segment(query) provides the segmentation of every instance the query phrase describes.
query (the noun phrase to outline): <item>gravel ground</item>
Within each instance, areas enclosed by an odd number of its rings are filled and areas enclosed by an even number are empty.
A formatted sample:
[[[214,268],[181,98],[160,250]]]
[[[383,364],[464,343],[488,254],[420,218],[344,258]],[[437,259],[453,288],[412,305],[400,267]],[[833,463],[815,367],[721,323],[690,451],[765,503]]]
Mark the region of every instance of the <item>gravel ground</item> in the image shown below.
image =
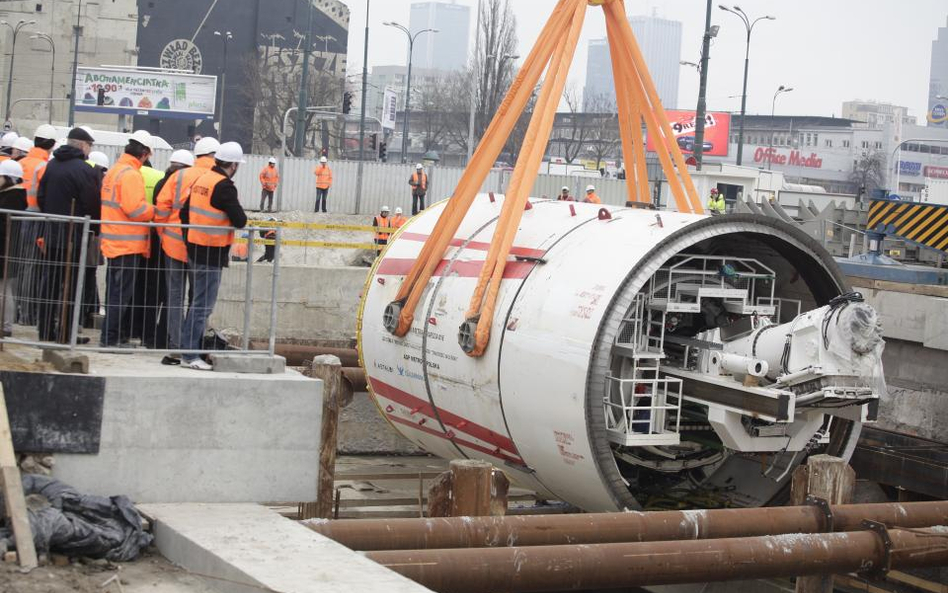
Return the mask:
[[[204,579],[176,567],[156,553],[150,553],[131,563],[114,564],[103,560],[71,563],[65,566],[42,566],[26,574],[20,572],[17,564],[0,562],[0,593],[210,593],[218,591]],[[118,578],[109,582],[114,577]]]

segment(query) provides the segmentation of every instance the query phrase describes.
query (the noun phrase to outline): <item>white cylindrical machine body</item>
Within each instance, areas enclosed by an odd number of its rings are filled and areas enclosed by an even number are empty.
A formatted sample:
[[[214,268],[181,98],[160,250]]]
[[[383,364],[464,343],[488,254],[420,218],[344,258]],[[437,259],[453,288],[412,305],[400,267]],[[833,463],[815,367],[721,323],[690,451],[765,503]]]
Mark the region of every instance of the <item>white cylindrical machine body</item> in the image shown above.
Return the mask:
[[[546,493],[592,512],[635,508],[604,433],[603,398],[616,333],[637,292],[668,258],[701,244],[712,246],[722,238],[733,238],[739,251],[759,240],[776,266],[801,273],[786,273],[793,295],[821,305],[843,290],[843,279],[827,254],[802,232],[778,221],[748,214],[716,217],[535,199],[523,216],[499,293],[489,346],[483,357],[471,358],[462,351],[457,338],[501,211],[503,196],[478,195],[414,312],[414,324],[403,339],[386,331],[382,318],[443,211],[445,202],[432,206],[402,228],[373,267],[365,288],[359,326],[359,346],[370,389],[381,412],[399,432],[429,452],[448,459],[469,457],[493,462],[523,486]]]

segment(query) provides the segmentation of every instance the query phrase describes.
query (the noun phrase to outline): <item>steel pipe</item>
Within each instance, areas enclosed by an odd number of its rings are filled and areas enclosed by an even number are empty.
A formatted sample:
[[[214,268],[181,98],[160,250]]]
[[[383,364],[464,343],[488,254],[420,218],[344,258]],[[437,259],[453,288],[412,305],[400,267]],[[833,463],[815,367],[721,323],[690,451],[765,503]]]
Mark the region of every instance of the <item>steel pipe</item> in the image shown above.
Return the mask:
[[[439,593],[529,592],[599,589],[827,574],[843,574],[852,572],[948,565],[948,527],[914,531],[893,530],[886,532],[892,547],[887,553],[882,534],[871,531],[802,535],[794,534],[711,540],[476,549],[389,551],[368,553],[367,557]]]
[[[768,508],[554,515],[412,519],[347,520],[305,524],[310,528],[352,549],[365,551],[530,546],[711,539],[801,533],[817,533],[827,531],[827,521],[822,510],[814,506]],[[948,501],[841,505],[831,507],[834,531],[858,530],[861,520],[872,520],[890,527],[914,528],[948,524]]]
[[[344,367],[359,367],[358,352],[353,348],[334,348],[330,347],[277,343],[275,347],[275,353],[286,358],[286,364],[290,366],[305,366],[316,356],[323,355],[334,355],[338,357]],[[268,342],[258,341],[253,341],[250,347],[256,350],[267,350],[269,346]]]
[[[349,367],[347,366],[342,368],[342,372],[344,379],[348,382],[350,391],[355,393],[368,391],[367,390],[366,376],[364,370],[359,367]]]

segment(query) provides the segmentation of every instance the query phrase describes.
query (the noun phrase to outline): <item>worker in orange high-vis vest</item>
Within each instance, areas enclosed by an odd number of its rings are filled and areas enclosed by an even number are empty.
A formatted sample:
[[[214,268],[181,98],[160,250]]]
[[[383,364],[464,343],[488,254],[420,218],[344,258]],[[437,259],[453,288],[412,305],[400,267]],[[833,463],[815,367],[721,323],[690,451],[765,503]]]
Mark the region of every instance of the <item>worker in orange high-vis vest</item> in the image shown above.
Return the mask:
[[[314,212],[327,212],[327,204],[328,194],[333,182],[333,177],[332,172],[328,164],[328,160],[326,156],[320,157],[320,164],[313,170],[316,177],[316,189],[317,187],[316,202]]]
[[[194,352],[202,349],[207,320],[211,314],[216,303],[223,268],[228,266],[230,248],[234,241],[234,229],[246,227],[247,217],[240,204],[237,188],[232,180],[241,163],[245,162],[241,146],[235,142],[228,142],[220,145],[215,156],[215,167],[201,176],[192,188],[190,197],[181,211],[181,219],[186,225],[186,237],[189,267],[193,284],[193,296],[184,324],[182,335],[183,346],[182,366],[199,370],[212,370],[212,366],[203,360]]]
[[[409,179],[409,184],[411,188],[412,196],[412,216],[417,215],[420,211],[425,209],[425,199],[429,185],[429,178],[423,167],[423,164],[416,164],[415,171]]]
[[[262,212],[273,212],[273,197],[279,183],[280,177],[276,166],[277,162],[275,158],[271,157],[268,162],[268,165],[259,173],[259,178],[262,188],[260,206],[259,210]],[[266,210],[264,207],[267,202]]]
[[[602,204],[601,200],[595,192],[595,187],[592,185],[587,185],[586,190],[586,195],[583,201],[587,203],[598,204]]]
[[[408,220],[408,218],[404,216],[402,208],[398,207],[395,210],[394,216],[392,218],[392,226],[394,229],[398,229],[402,227]]]
[[[134,293],[134,286],[137,272],[150,252],[150,226],[109,224],[116,222],[150,222],[154,216],[154,208],[147,200],[144,180],[139,170],[151,155],[154,145],[154,139],[147,131],[139,130],[131,135],[123,154],[108,172],[103,182],[102,199],[101,251],[108,263],[105,300],[106,314],[100,342],[101,347],[119,347],[121,343],[121,327],[124,314],[131,304]]]
[[[378,229],[374,238],[377,254],[381,254],[381,252],[388,243],[391,233],[388,229],[393,229],[392,219],[390,216],[390,208],[387,206],[382,206],[379,215],[373,218],[373,226]]]
[[[48,124],[44,124],[38,127],[34,135],[34,146],[23,159],[19,161],[24,171],[24,178],[23,185],[27,192],[27,211],[38,212],[37,193],[40,181],[50,157],[50,153],[56,142],[56,131],[54,127]]]

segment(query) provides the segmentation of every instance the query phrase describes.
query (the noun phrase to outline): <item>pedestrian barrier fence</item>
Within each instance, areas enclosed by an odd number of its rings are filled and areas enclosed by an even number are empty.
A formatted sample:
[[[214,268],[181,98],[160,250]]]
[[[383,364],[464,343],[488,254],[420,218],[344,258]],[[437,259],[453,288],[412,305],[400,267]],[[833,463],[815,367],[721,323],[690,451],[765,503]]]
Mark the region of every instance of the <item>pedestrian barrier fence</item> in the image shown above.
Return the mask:
[[[3,323],[2,343],[57,349],[123,352],[139,347],[166,354],[180,353],[187,357],[224,350],[234,353],[249,353],[251,339],[268,339],[271,354],[274,348],[277,309],[276,298],[279,281],[279,252],[282,246],[282,229],[265,223],[245,230],[216,226],[104,221],[80,217],[0,210],[2,289],[0,293],[0,317]],[[162,238],[198,235],[218,237],[232,230],[244,238],[230,247],[186,247],[187,263],[168,256],[161,244]],[[243,327],[216,327],[215,318],[243,319]],[[272,265],[272,274],[261,273],[255,291],[254,263]],[[251,320],[256,318],[255,328],[267,327],[266,335],[251,335]],[[259,324],[261,315],[269,319],[269,324]],[[226,301],[218,301],[218,295],[228,295]],[[129,254],[137,248],[146,253]],[[238,307],[240,312],[224,309]]]

